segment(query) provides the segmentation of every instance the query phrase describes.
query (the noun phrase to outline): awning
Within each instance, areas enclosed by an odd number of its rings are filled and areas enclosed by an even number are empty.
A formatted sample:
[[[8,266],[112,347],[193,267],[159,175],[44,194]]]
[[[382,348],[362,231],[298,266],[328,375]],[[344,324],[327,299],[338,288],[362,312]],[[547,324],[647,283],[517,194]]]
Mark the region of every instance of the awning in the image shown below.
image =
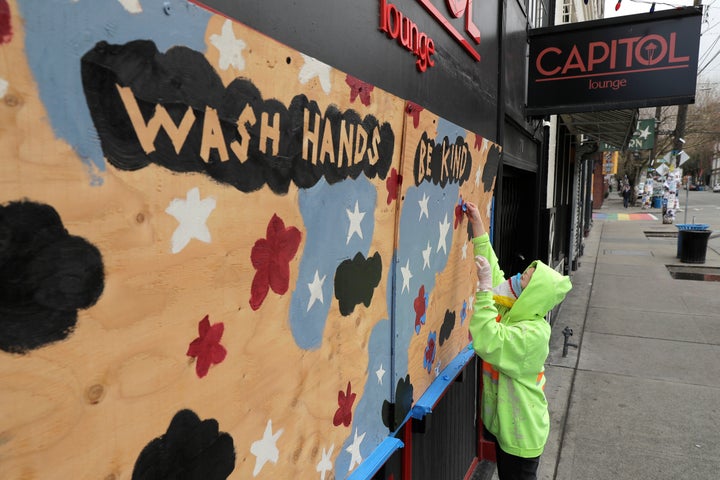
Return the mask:
[[[639,113],[638,109],[630,109],[626,110],[614,110],[590,112],[562,114],[560,116],[572,134],[578,135],[583,134],[599,142],[604,142],[614,146],[621,150],[626,149],[635,130]]]

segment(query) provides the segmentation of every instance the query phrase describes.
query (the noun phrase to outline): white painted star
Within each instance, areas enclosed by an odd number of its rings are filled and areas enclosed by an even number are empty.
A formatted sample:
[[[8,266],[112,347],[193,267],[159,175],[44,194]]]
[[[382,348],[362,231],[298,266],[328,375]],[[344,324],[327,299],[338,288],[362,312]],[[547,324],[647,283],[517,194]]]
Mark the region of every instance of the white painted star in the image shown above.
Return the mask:
[[[431,247],[430,242],[428,241],[426,249],[422,250],[423,264],[423,269],[424,271],[426,267],[428,268],[430,267],[430,263]]]
[[[331,457],[334,450],[334,444],[332,444],[328,452],[323,446],[322,458],[320,462],[316,466],[316,471],[321,474],[321,480],[325,480],[326,473],[333,470],[333,464],[331,460]]]
[[[351,454],[351,459],[349,467],[348,472],[352,471],[355,465],[360,465],[363,460],[360,450],[360,446],[364,438],[365,434],[358,436],[358,432],[356,428],[354,435],[354,438],[353,442],[350,446],[346,448],[346,451]]]
[[[423,199],[419,201],[418,201],[420,208],[420,213],[419,220],[421,220],[423,215],[424,214],[429,220],[428,203],[429,198],[424,192],[423,194]]]
[[[408,259],[405,266],[401,268],[401,272],[403,279],[403,283],[402,287],[401,292],[402,293],[407,289],[409,293],[409,282],[410,280],[413,276],[410,270],[409,265],[409,259]]]
[[[299,73],[299,80],[301,84],[307,84],[312,78],[317,77],[323,90],[326,94],[330,94],[331,86],[330,75],[331,67],[328,65],[312,57],[302,54],[301,54],[305,62]]]
[[[355,204],[354,213],[347,209],[346,210],[350,223],[347,236],[346,244],[348,244],[352,235],[356,233],[363,240],[363,235],[361,225],[365,212],[360,212],[358,208],[358,200]]]
[[[219,53],[219,65],[222,70],[227,70],[231,64],[238,70],[244,70],[245,66],[245,61],[242,55],[242,50],[246,47],[246,43],[241,39],[237,39],[234,34],[232,27],[232,22],[226,19],[221,30],[221,35],[214,34],[210,36],[210,43],[218,49]]]
[[[263,436],[263,438],[252,443],[250,450],[252,454],[256,456],[255,466],[253,472],[253,476],[257,476],[260,472],[267,461],[271,461],[273,463],[277,463],[279,456],[279,451],[277,448],[276,443],[283,432],[283,428],[274,434],[272,433],[272,420],[268,420]]]
[[[381,363],[379,368],[375,373],[378,379],[378,383],[381,385],[383,384],[383,379],[384,375],[386,372],[383,368],[382,364]]]
[[[176,198],[171,201],[165,212],[174,217],[178,220],[179,225],[174,232],[171,239],[172,247],[172,253],[178,253],[194,238],[206,243],[210,243],[211,236],[206,224],[207,219],[216,205],[216,199],[209,197],[201,201],[198,187],[188,190],[185,200]]]
[[[475,179],[475,185],[476,187],[480,185],[480,182],[482,174],[482,169],[480,168],[478,168],[476,172]]]
[[[635,133],[638,134],[638,137],[644,140],[647,139],[650,133],[650,128],[651,127],[647,126],[642,130],[637,130],[639,131]]]
[[[437,377],[440,375],[441,371],[441,364],[442,364],[441,360],[438,360],[437,364],[435,368],[435,376]]]
[[[138,0],[118,0],[125,10],[130,13],[142,13],[142,8]]]
[[[481,149],[481,154],[484,154],[489,148],[489,143],[488,139],[484,138],[483,137]]]
[[[307,284],[310,292],[310,297],[307,308],[308,312],[316,300],[320,300],[320,303],[324,304],[324,300],[322,288],[324,282],[326,278],[326,274],[321,278],[319,278],[319,273],[316,269],[314,276],[313,282]]]
[[[8,81],[1,77],[0,78],[0,99],[4,98],[7,92],[9,85]]]
[[[446,212],[443,223],[439,223],[439,239],[437,248],[436,252],[440,251],[441,248],[447,255],[446,240],[447,234],[449,230],[451,225],[448,221]]]
[[[467,250],[468,244],[469,243],[465,242],[462,247],[462,259],[466,259],[467,257]]]

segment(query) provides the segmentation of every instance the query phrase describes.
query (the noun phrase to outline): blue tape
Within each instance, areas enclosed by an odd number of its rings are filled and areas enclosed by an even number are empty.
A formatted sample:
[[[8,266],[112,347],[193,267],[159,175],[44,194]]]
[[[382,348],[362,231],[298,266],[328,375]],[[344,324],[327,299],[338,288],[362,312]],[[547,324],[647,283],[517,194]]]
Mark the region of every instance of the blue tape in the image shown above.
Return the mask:
[[[386,437],[380,445],[365,459],[362,462],[352,473],[347,480],[368,480],[372,478],[393,454],[396,451],[404,446],[402,441],[394,437]]]
[[[431,384],[411,409],[411,414],[412,418],[419,420],[431,412],[441,397],[449,387],[454,380],[470,361],[474,357],[475,353],[470,342],[467,347],[450,362],[440,374]]]

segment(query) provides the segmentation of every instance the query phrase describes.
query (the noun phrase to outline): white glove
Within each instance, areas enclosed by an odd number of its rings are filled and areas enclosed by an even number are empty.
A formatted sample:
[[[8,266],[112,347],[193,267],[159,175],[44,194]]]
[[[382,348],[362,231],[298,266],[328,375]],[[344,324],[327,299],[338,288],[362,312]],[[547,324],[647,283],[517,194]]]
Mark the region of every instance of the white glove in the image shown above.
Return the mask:
[[[475,262],[477,269],[478,282],[477,283],[477,291],[490,291],[492,288],[492,272],[490,264],[486,258],[480,255],[475,256]]]

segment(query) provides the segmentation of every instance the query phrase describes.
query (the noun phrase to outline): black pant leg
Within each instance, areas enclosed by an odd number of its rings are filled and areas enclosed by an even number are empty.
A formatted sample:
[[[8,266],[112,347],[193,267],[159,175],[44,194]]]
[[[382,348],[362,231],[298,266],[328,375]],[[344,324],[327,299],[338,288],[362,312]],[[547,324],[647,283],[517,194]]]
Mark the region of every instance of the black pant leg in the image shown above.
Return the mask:
[[[523,458],[512,455],[502,450],[498,444],[496,444],[496,453],[498,476],[500,480],[537,480],[537,471],[539,464],[539,457],[531,458]]]

